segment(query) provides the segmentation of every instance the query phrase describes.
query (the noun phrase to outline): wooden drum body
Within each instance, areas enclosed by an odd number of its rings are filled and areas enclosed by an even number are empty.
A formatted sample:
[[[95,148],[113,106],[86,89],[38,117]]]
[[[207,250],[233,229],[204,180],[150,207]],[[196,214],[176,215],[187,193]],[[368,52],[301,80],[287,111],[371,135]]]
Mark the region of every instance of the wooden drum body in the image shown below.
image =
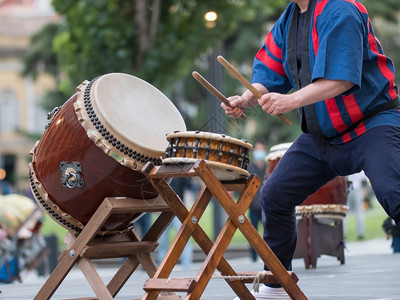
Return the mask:
[[[149,199],[159,196],[140,171],[143,165],[149,161],[157,165],[161,164],[164,151],[168,144],[165,138],[166,134],[174,130],[185,130],[185,124],[180,114],[170,100],[159,91],[143,80],[127,74],[112,73],[96,78],[91,82],[85,81],[77,88],[77,92],[60,108],[51,116],[51,120],[40,141],[35,146],[31,153],[33,157],[30,166],[31,187],[36,200],[39,204],[51,217],[68,230],[80,232],[106,197],[127,197],[139,199]],[[124,230],[141,214],[117,214],[111,216],[101,229],[104,233]]]
[[[252,145],[245,141],[236,139],[225,135],[207,132],[195,131],[189,131],[185,132],[175,132],[166,136],[169,143],[166,153],[166,157],[162,163],[169,164],[194,163],[200,159],[204,159],[213,171],[218,179],[228,181],[247,177],[250,173],[246,170],[249,164],[249,151],[253,149]]]
[[[343,218],[348,211],[347,203],[348,185],[347,178],[342,176],[337,176],[308,197],[302,204],[296,208],[297,214],[306,214],[311,213],[322,217],[327,216],[331,217],[335,215],[341,218]],[[267,177],[271,174],[286,151],[290,147],[292,143],[284,143],[271,147],[270,151],[266,158],[267,164]]]

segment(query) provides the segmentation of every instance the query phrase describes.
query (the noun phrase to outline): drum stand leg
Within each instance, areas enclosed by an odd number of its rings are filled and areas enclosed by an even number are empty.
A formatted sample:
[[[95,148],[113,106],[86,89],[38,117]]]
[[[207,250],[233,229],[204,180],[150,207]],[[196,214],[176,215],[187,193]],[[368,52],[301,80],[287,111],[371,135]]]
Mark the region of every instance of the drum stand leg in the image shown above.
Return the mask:
[[[161,197],[148,200],[120,197],[118,198],[105,198],[102,203],[86,225],[80,234],[76,236],[73,232],[68,232],[65,238],[65,243],[68,249],[63,251],[59,258],[59,263],[37,294],[34,299],[40,300],[49,299],[55,292],[75,264],[77,264],[87,280],[98,299],[113,299],[136,269],[141,264],[149,276],[153,276],[157,268],[156,264],[150,255],[158,246],[157,240],[165,230],[174,217],[168,206]],[[110,237],[104,237],[96,235],[102,226],[113,213],[122,213],[144,212],[162,212],[142,239],[140,239],[136,232],[132,229],[122,234],[116,234]],[[126,257],[127,258],[107,286],[103,282],[100,277],[90,259],[107,258],[115,258],[118,257]],[[169,296],[173,293],[165,293]],[[176,297],[173,299],[180,299]]]
[[[157,191],[164,199],[182,223],[181,227],[161,264],[152,278],[148,279],[144,285],[145,294],[141,300],[156,299],[160,291],[176,291],[187,292],[186,299],[199,299],[217,268],[224,277],[226,281],[241,299],[255,299],[244,284],[249,282],[244,279],[240,279],[241,274],[235,272],[223,256],[236,230],[240,230],[270,270],[261,282],[268,283],[280,283],[293,299],[307,299],[296,283],[298,279],[293,272],[288,272],[279,261],[245,215],[252,200],[260,185],[261,181],[258,177],[254,176],[241,183],[221,183],[207,166],[203,160],[192,165],[155,167],[149,163],[142,170]],[[191,235],[207,256],[196,278],[192,279],[167,279]],[[165,178],[186,176],[199,176],[205,185],[191,208],[189,212],[180,199],[169,186]],[[214,244],[209,238],[198,223],[198,222],[213,195],[229,216],[226,221]],[[241,195],[236,203],[227,190],[236,191],[241,191]]]

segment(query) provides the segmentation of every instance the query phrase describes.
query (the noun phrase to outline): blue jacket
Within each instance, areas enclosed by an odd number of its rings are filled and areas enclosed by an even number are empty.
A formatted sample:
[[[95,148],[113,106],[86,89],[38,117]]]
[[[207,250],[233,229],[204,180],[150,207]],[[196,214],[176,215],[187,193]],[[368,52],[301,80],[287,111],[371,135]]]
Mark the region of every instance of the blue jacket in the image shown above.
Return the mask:
[[[361,3],[355,0],[310,0],[306,29],[303,34],[306,38],[303,44],[302,64],[307,64],[302,78],[306,77],[309,83],[321,78],[332,80],[346,80],[355,83],[354,87],[345,93],[334,98],[319,102],[300,109],[302,120],[302,130],[307,133],[315,134],[326,138],[330,138],[330,142],[335,144],[347,142],[361,135],[371,128],[381,125],[389,125],[400,126],[400,111],[396,109],[387,110],[363,121],[353,130],[340,136],[346,129],[373,111],[396,98],[398,94],[398,89],[394,82],[394,66],[392,60],[385,56],[381,45],[375,35],[366,9]],[[296,56],[296,40],[298,5],[291,2],[267,36],[264,44],[257,54],[254,60],[252,79],[252,83],[261,83],[271,92],[287,93],[292,89],[299,90],[298,74]]]

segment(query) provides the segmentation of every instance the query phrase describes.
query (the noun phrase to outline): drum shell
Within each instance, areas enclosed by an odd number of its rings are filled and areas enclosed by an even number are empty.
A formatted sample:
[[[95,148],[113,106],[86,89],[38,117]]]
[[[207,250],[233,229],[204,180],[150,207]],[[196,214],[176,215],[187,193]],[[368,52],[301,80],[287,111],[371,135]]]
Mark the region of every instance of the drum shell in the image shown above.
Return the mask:
[[[324,185],[314,193],[307,198],[301,205],[325,204],[329,204],[346,205],[347,201],[348,187],[347,178],[342,176],[338,176],[333,179]]]
[[[346,205],[347,202],[348,186],[347,178],[342,176],[338,176],[333,179],[324,185],[314,193],[307,197],[307,199],[301,205],[326,204],[337,204]],[[280,158],[276,158],[272,160],[268,160],[267,171],[267,177],[270,175],[280,161]]]
[[[50,126],[45,131],[39,143],[35,148],[33,152],[32,168],[36,177],[51,200],[63,211],[69,214],[75,219],[84,224],[88,222],[105,197],[130,197],[140,199],[147,199],[156,197],[157,193],[142,173],[130,169],[122,165],[114,159],[106,154],[89,139],[85,130],[78,121],[74,109],[74,104],[78,97],[74,95],[64,104],[51,122]],[[70,188],[62,185],[60,166],[61,162],[80,162],[84,186],[80,187]],[[110,217],[103,226],[102,230],[108,231],[125,229],[140,214],[115,214]],[[65,227],[61,220],[55,220]]]

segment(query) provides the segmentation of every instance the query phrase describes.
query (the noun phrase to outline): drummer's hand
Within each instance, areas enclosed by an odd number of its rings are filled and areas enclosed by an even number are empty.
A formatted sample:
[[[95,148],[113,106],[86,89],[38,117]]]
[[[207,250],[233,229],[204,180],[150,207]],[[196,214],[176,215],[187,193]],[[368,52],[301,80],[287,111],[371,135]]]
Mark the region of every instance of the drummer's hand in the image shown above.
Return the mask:
[[[239,118],[242,114],[247,105],[247,102],[243,97],[236,95],[228,98],[231,107],[226,106],[224,103],[221,103],[221,107],[225,110],[226,114],[232,117],[233,118]]]
[[[294,102],[290,100],[291,95],[290,94],[268,93],[262,96],[258,101],[260,106],[261,106],[264,111],[273,116],[274,116],[292,111],[296,107],[292,107]]]

